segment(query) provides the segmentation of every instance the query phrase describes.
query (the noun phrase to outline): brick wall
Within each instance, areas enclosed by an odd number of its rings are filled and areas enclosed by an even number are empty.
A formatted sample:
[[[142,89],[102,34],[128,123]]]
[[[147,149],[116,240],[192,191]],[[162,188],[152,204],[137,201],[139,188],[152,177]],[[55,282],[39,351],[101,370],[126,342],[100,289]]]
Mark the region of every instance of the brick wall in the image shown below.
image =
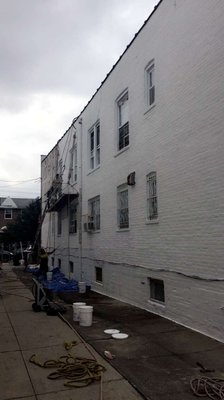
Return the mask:
[[[79,148],[82,139],[82,155],[83,181],[76,186],[83,189],[82,215],[88,214],[88,200],[100,194],[101,232],[91,234],[83,232],[82,266],[86,280],[95,281],[95,266],[100,265],[103,269],[103,285],[92,283],[95,289],[107,294],[163,315],[168,318],[222,340],[224,295],[222,291],[223,269],[223,209],[224,188],[222,184],[224,173],[223,153],[224,149],[223,124],[223,108],[224,92],[222,83],[224,56],[223,48],[224,26],[224,3],[217,0],[180,0],[172,1],[164,0],[121,59],[106,81],[82,114],[82,125],[76,123]],[[117,154],[117,112],[116,99],[127,87],[129,94],[130,147],[121,153]],[[117,228],[117,187],[126,182],[128,173],[136,171],[136,185],[129,188],[129,229],[121,232]],[[146,175],[152,171],[157,171],[159,217],[157,223],[147,223],[146,218]],[[55,245],[64,250],[63,269],[68,272],[68,247],[70,258],[79,256],[78,235],[68,236],[68,224],[66,210],[64,212],[62,237],[54,237]],[[101,134],[101,167],[94,171],[89,171],[88,132],[96,120],[100,120]],[[156,105],[148,111],[145,102],[144,70],[153,58],[155,66]],[[150,301],[149,277],[163,280],[165,289],[165,305]],[[79,277],[81,267],[77,264],[75,275]],[[68,160],[64,161],[68,169]]]

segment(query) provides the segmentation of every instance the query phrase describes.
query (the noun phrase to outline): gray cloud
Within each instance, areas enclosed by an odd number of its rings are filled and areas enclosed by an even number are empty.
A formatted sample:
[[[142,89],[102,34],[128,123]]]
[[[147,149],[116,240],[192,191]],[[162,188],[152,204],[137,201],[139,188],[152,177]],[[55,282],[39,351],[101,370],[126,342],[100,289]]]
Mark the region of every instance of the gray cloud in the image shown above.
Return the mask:
[[[158,0],[73,0],[0,0],[0,120],[1,140],[5,147],[0,159],[0,195],[24,197],[36,196],[40,189],[39,183],[29,181],[27,184],[2,184],[2,180],[24,180],[38,177],[40,173],[40,154],[47,154],[68,128],[73,118],[78,115],[84,106],[94,93],[135,34],[149,15]]]
[[[152,5],[157,1],[135,0],[122,0],[114,0],[110,1],[100,0],[44,0],[0,0],[0,47],[1,53],[0,76],[0,106],[14,111],[25,107],[29,102],[29,96],[34,92],[52,91],[79,96],[91,96],[133,36],[133,27],[139,28],[151,11]]]

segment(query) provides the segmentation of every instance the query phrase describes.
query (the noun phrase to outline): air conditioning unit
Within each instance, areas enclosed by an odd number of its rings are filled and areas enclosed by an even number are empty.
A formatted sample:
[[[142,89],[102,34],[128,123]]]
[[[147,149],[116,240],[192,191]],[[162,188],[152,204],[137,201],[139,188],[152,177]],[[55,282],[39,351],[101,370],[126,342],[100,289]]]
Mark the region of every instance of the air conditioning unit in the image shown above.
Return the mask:
[[[88,231],[93,231],[95,229],[94,224],[94,222],[92,221],[88,222],[87,225]]]
[[[84,231],[87,232],[93,232],[95,229],[94,223],[92,219],[92,217],[88,216],[86,216],[86,221],[84,223]]]

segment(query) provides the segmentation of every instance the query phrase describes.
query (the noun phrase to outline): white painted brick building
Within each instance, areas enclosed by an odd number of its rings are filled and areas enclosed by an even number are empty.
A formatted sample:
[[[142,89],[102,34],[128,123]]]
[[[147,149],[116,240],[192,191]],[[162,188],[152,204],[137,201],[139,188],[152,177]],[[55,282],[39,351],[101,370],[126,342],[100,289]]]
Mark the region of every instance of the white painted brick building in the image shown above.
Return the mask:
[[[59,265],[66,274],[90,283],[93,289],[146,309],[223,341],[224,303],[224,184],[224,120],[223,115],[224,93],[223,67],[224,63],[224,2],[219,0],[163,0],[140,30],[90,101],[51,152],[42,160],[42,186],[43,206],[51,201],[42,228],[42,245],[51,250],[56,249],[51,265]],[[56,174],[62,184],[60,193],[54,206],[50,199],[54,191]],[[127,176],[135,172],[133,185],[127,184]]]

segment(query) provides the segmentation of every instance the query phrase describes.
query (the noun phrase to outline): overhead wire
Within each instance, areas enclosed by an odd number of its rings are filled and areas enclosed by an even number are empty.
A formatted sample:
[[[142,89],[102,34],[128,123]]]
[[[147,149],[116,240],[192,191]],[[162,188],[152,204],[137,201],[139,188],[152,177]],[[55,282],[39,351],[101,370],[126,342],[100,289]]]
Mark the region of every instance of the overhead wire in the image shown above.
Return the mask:
[[[8,183],[13,182],[15,182],[20,183],[32,181],[39,180],[42,178],[38,177],[37,178],[33,178],[25,180],[17,180],[19,181],[15,180],[17,181],[13,180],[12,181],[10,180],[4,180],[0,179],[0,182],[10,182]]]
[[[21,185],[28,183],[39,183],[41,178],[36,178],[34,179],[27,180],[21,181],[8,181],[0,180],[0,182],[8,182],[8,184],[6,185],[1,185],[0,188],[7,188],[16,186]]]

